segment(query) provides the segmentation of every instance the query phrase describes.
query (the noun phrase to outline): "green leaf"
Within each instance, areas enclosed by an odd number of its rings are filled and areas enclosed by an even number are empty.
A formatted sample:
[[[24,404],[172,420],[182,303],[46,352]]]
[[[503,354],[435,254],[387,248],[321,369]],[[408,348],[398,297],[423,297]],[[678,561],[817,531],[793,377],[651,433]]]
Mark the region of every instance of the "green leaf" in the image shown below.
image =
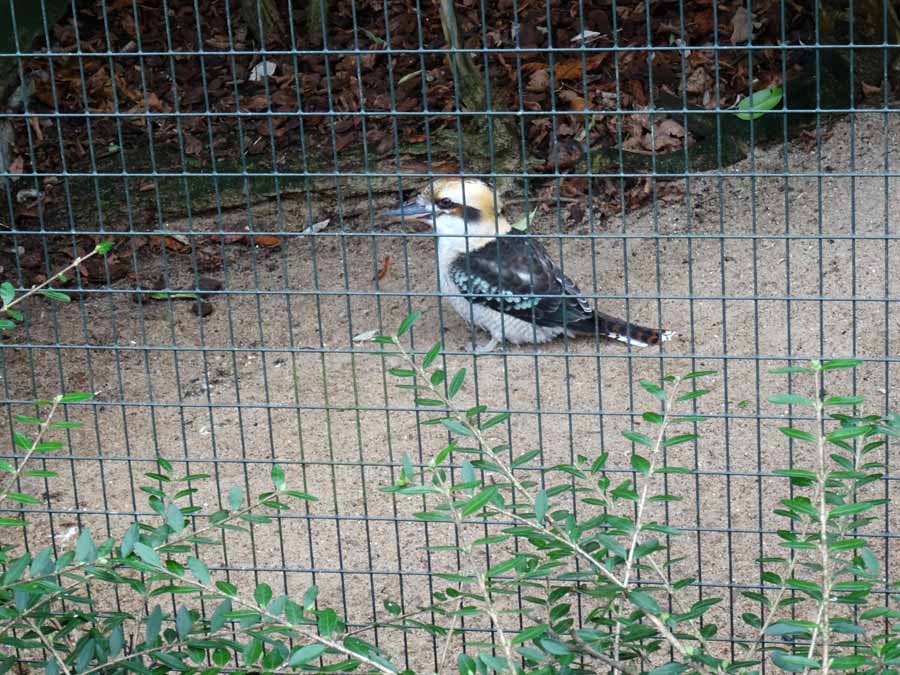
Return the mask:
[[[642,591],[635,590],[628,595],[629,599],[635,606],[649,614],[658,615],[661,611],[660,607],[654,599],[649,595]]]
[[[697,399],[711,392],[707,389],[698,389],[678,396],[675,400],[677,402],[682,402]]]
[[[631,430],[626,430],[621,433],[625,438],[635,443],[648,447],[652,447],[653,444],[649,437],[641,433]]]
[[[511,641],[512,644],[518,644],[532,640],[544,634],[550,627],[546,624],[540,624],[526,628],[513,637]]]
[[[134,551],[146,564],[158,567],[162,567],[162,562],[158,553],[152,548],[140,542],[135,542],[134,547]]]
[[[631,467],[640,473],[649,474],[651,467],[650,461],[639,455],[635,454],[631,456]]]
[[[16,323],[14,321],[7,319],[0,319],[0,330],[7,330],[12,329],[16,327]]]
[[[865,665],[867,661],[865,656],[859,655],[852,655],[832,658],[829,665],[832,670],[851,670]]]
[[[201,560],[190,555],[187,559],[187,565],[193,575],[200,583],[209,586],[211,583],[211,577],[207,565]]]
[[[98,243],[95,248],[95,252],[100,255],[105,255],[111,250],[114,245],[113,241],[108,240]]]
[[[841,505],[834,508],[828,514],[829,519],[858,514],[881,505],[885,504],[887,500],[881,499],[863,501]]]
[[[442,342],[439,340],[432,346],[424,357],[421,365],[423,369],[427,369],[436,359],[440,353],[442,346]]]
[[[796,478],[812,480],[816,480],[816,475],[814,471],[799,469],[776,469],[773,473],[777,475],[792,478]]]
[[[872,428],[865,426],[859,427],[841,427],[826,435],[826,439],[832,442],[836,442],[868,434]]]
[[[535,517],[538,524],[542,524],[545,518],[549,502],[547,492],[544,490],[540,490],[535,499]]]
[[[134,545],[138,538],[140,530],[140,527],[138,523],[133,523],[128,529],[123,537],[120,549],[120,554],[123,558],[128,556],[134,551]]]
[[[306,611],[313,611],[319,591],[317,585],[313,584],[304,592],[303,601],[303,606]]]
[[[397,367],[393,367],[388,370],[388,373],[396,377],[403,378],[412,378],[416,376],[416,371],[412,369],[399,368]]]
[[[518,220],[511,224],[511,228],[521,231],[526,231],[533,219],[535,214],[539,207],[535,207],[529,214],[524,214]]]
[[[183,530],[185,526],[185,520],[183,514],[176,504],[170,503],[166,509],[166,521],[170,528],[172,528],[173,532],[177,534]]]
[[[845,369],[854,368],[862,363],[862,360],[852,359],[832,359],[834,360],[825,361],[820,368],[824,371],[839,369]]]
[[[273,595],[273,591],[269,585],[265,583],[260,583],[256,588],[254,592],[254,598],[259,606],[263,608],[266,608],[271,600]]]
[[[498,490],[494,484],[485,488],[465,503],[461,509],[462,516],[467,517],[479,511],[496,495]]]
[[[781,651],[772,651],[772,660],[775,665],[788,672],[802,672],[808,668],[818,669],[821,667],[820,663],[816,660],[803,656],[789,654]]]
[[[569,647],[565,644],[559,641],[551,639],[544,639],[540,640],[541,647],[548,653],[557,656],[565,656],[571,654]]]
[[[815,403],[811,400],[809,398],[794,394],[782,395],[772,396],[767,399],[770,403],[784,405],[798,405],[810,407],[815,407]]]
[[[325,637],[331,637],[337,627],[338,621],[338,617],[336,613],[333,609],[327,608],[318,613],[318,621],[317,623],[320,634]]]
[[[182,605],[178,610],[176,614],[176,629],[179,639],[184,640],[190,632],[194,622],[187,607]]]
[[[0,300],[4,306],[10,304],[14,300],[15,294],[15,288],[10,282],[6,281],[0,284]]]
[[[473,433],[463,424],[456,419],[448,418],[443,418],[439,421],[443,426],[453,433],[466,437],[472,437]]]
[[[776,107],[782,99],[783,91],[781,87],[770,87],[753,93],[750,97],[742,99],[738,105],[738,110],[742,111],[736,113],[738,118],[747,121],[757,119],[766,113],[765,112]],[[755,112],[748,112],[753,109]]]
[[[37,498],[27,494],[16,492],[10,492],[5,494],[6,498],[19,503],[32,505],[41,503],[41,500]]]
[[[283,491],[286,485],[284,472],[281,466],[277,464],[273,464],[271,471],[271,477],[276,490],[279,491]]]
[[[464,382],[466,374],[466,368],[461,368],[453,377],[448,387],[448,397],[452,399],[460,390]]]
[[[856,405],[864,403],[865,399],[863,396],[833,396],[828,398],[823,402],[825,406],[835,406]]]
[[[469,656],[464,653],[460,653],[457,659],[459,675],[475,675],[477,668],[475,661]]]
[[[154,646],[157,641],[163,618],[163,613],[159,605],[157,604],[148,616],[146,622],[146,627],[145,642],[147,646]]]
[[[397,337],[404,335],[422,315],[422,311],[414,311],[405,317],[398,328],[397,333]]]
[[[254,638],[245,645],[242,655],[245,666],[251,666],[259,660],[263,651],[263,642],[258,638]]]
[[[67,303],[71,301],[71,298],[65,293],[55,290],[45,289],[37,292],[45,297],[61,302]]]
[[[802,373],[806,374],[812,372],[809,368],[800,366],[788,366],[768,370],[770,374],[781,374]]]
[[[492,566],[486,571],[484,575],[487,578],[491,578],[500,575],[513,569],[519,564],[519,559],[515,557]]]
[[[21,519],[4,517],[0,517],[0,527],[21,527],[26,525],[26,521]]]
[[[670,447],[692,441],[697,439],[699,435],[692,433],[686,433],[671,437],[663,442],[663,447]]]
[[[785,435],[791,438],[815,443],[817,439],[810,433],[791,427],[781,427],[779,430]]]
[[[93,398],[93,394],[88,392],[71,392],[60,396],[60,402],[65,404],[81,402],[89,400]]]
[[[647,380],[640,380],[639,385],[644,389],[651,394],[663,402],[665,399],[665,393],[662,387],[655,383]]]
[[[296,650],[291,656],[288,663],[289,666],[301,666],[317,658],[326,651],[327,646],[317,643],[313,643],[302,647]]]
[[[79,562],[90,563],[94,562],[97,557],[97,549],[91,537],[90,529],[85,527],[81,532],[76,544],[75,553],[75,557]]]
[[[648,675],[679,675],[691,669],[683,664],[672,662],[669,663],[664,665],[653,669],[654,670],[649,671]]]
[[[504,412],[492,417],[486,421],[480,426],[481,430],[486,430],[501,423],[505,421],[510,417],[510,413]]]
[[[228,502],[231,510],[235,511],[239,509],[243,503],[243,489],[239,486],[233,486],[228,493]]]

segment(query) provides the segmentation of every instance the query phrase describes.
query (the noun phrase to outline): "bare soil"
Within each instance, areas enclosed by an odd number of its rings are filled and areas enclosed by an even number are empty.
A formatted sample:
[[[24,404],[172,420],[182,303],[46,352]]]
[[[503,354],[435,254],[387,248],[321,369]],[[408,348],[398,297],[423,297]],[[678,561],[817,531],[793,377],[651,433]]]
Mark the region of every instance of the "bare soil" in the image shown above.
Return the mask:
[[[3,389],[11,413],[31,410],[20,402],[66,390],[95,390],[98,404],[69,407],[65,415],[88,423],[70,435],[64,454],[45,463],[63,474],[47,487],[49,511],[34,515],[28,545],[72,547],[74,527],[89,526],[97,534],[120,534],[148,504],[139,489],[158,454],[176,463],[178,470],[213,474],[193,500],[207,509],[216,509],[233,483],[256,493],[268,488],[272,461],[284,465],[291,484],[319,496],[320,502],[288,512],[275,526],[254,527],[250,535],[229,534],[220,570],[243,588],[260,580],[299,593],[315,580],[327,601],[356,625],[384,616],[385,598],[412,609],[443,583],[427,575],[455,565],[450,554],[427,554],[421,547],[452,542],[450,529],[413,520],[422,500],[390,497],[380,490],[395,478],[403,453],[426,462],[447,440],[433,427],[419,427],[409,392],[397,390],[384,370],[398,359],[352,337],[371,329],[391,330],[412,307],[425,313],[414,332],[415,348],[425,350],[438,338],[453,353],[468,345],[473,335],[437,298],[433,240],[386,226],[370,237],[352,227],[342,236],[337,217],[319,236],[291,235],[284,249],[227,250],[223,292],[209,298],[214,312],[200,319],[189,301],[135,303],[128,288],[88,293],[67,306],[36,299],[27,308],[31,323],[3,345]],[[786,391],[787,380],[767,372],[794,359],[856,356],[867,360],[854,376],[839,374],[828,384],[834,393],[864,393],[871,411],[897,409],[900,343],[897,218],[900,201],[896,175],[900,122],[877,115],[861,115],[829,126],[818,153],[809,142],[765,150],[721,176],[692,177],[685,198],[662,201],[638,215],[568,229],[586,234],[546,242],[561,255],[567,273],[609,313],[627,314],[642,324],[661,324],[679,334],[662,351],[582,340],[479,356],[449,353],[446,365],[470,370],[459,401],[515,411],[510,428],[495,427],[497,442],[509,441],[514,455],[539,447],[543,467],[608,450],[612,469],[626,471],[631,450],[620,434],[655,404],[636,382],[693,369],[716,369],[695,408],[708,416],[699,442],[671,448],[666,462],[695,469],[694,475],[670,475],[665,489],[684,498],[649,515],[686,531],[673,541],[673,555],[685,555],[676,576],[696,576],[702,595],[723,594],[719,620],[732,613],[738,634],[748,635],[738,616],[751,607],[739,591],[759,584],[757,556],[775,551],[773,531],[788,525],[770,509],[789,488],[767,472],[806,460],[805,449],[777,433],[787,409],[767,403],[765,397]],[[170,287],[195,284],[190,258],[163,255],[139,260],[141,275],[165,274]],[[251,214],[256,228],[271,230],[306,219],[305,205],[286,203],[281,214],[264,205]],[[428,636],[411,636],[406,646],[410,664],[433,669],[434,651]],[[900,553],[897,537],[873,539],[889,576]],[[249,214],[235,211],[217,223],[194,222],[194,228],[243,231]],[[868,533],[898,532],[898,509],[891,503]],[[556,232],[553,212],[535,225],[542,234]],[[898,482],[890,480],[878,495],[898,498]],[[376,281],[387,255],[391,262],[385,278]],[[895,472],[894,445],[885,460]],[[378,632],[387,648],[400,644]]]

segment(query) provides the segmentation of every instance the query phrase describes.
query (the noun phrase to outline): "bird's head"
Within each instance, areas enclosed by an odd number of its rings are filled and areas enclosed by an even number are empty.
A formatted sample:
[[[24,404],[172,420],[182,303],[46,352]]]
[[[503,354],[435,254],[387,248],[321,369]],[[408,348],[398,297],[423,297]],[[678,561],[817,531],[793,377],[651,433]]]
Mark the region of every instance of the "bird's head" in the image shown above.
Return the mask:
[[[461,240],[465,248],[466,234],[470,240],[469,248],[477,248],[481,240],[492,238],[509,232],[511,228],[500,212],[502,205],[494,190],[484,182],[470,178],[463,179],[449,178],[435,181],[431,190],[426,189],[415,198],[388,212],[390,216],[414,219],[433,223],[437,235]]]

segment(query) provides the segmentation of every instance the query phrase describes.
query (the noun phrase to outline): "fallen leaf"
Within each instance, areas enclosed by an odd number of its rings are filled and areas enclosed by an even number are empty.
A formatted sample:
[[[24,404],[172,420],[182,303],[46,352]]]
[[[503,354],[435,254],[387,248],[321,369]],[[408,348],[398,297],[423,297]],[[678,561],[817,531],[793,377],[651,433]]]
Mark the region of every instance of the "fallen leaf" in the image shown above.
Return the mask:
[[[164,247],[168,250],[178,253],[183,253],[190,250],[190,245],[175,236],[167,236],[153,235],[149,237],[151,246],[160,249]]]
[[[581,78],[583,70],[583,65],[581,60],[568,60],[557,63],[555,67],[555,76],[558,81],[572,80]]]
[[[391,268],[391,256],[385,256],[382,262],[381,268],[379,270],[377,274],[377,279],[380,281],[384,279],[389,273]]]
[[[301,234],[306,234],[315,233],[319,232],[323,230],[328,226],[330,222],[330,217],[323,220],[314,223],[303,230]]]
[[[742,6],[736,10],[731,22],[732,30],[731,41],[733,45],[746,43],[752,35],[752,14],[748,14],[746,8]]]
[[[862,90],[865,97],[873,96],[882,92],[882,86],[877,86],[871,85],[863,81],[861,85]]]
[[[186,154],[194,156],[199,155],[203,149],[203,145],[201,141],[189,133],[183,131],[184,145],[184,150]]]
[[[569,108],[576,111],[581,111],[588,110],[590,106],[583,98],[574,92],[569,90],[559,91],[558,98],[568,104]]]
[[[9,166],[8,172],[12,174],[21,174],[24,168],[24,160],[21,156],[17,156],[12,162]]]
[[[542,69],[534,72],[530,77],[527,86],[527,90],[534,92],[544,92],[550,89],[550,78],[548,70]]]
[[[257,235],[252,239],[255,245],[266,247],[280,246],[282,240],[280,236],[272,235]]]
[[[273,61],[263,60],[253,67],[249,75],[249,81],[254,82],[258,82],[275,74],[279,65]]]
[[[691,94],[703,94],[708,90],[711,78],[703,67],[699,67],[694,69],[690,76],[687,79],[685,85],[686,91]]]

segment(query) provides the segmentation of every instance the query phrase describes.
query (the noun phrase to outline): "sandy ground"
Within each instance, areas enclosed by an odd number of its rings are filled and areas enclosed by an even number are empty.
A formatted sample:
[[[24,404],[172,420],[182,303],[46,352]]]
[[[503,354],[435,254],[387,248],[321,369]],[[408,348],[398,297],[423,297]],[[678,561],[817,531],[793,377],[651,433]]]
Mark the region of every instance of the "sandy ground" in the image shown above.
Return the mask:
[[[229,535],[219,572],[244,585],[260,580],[299,593],[315,580],[324,598],[356,624],[384,615],[382,599],[412,608],[443,583],[426,575],[453,565],[449,554],[427,554],[421,546],[451,542],[449,529],[412,520],[422,500],[389,497],[380,490],[394,479],[403,453],[426,462],[446,440],[432,427],[419,428],[409,393],[395,389],[383,369],[397,360],[351,340],[357,333],[396,326],[411,307],[426,312],[414,333],[415,347],[425,349],[441,336],[452,352],[471,341],[467,328],[437,300],[433,240],[405,236],[393,225],[384,236],[341,236],[334,223],[318,237],[291,236],[285,252],[228,250],[224,293],[211,300],[215,311],[201,321],[187,302],[135,304],[125,290],[60,306],[40,299],[30,305],[31,327],[3,345],[3,397],[16,402],[75,388],[98,391],[98,405],[68,408],[67,416],[88,422],[82,431],[71,434],[63,455],[46,463],[63,474],[49,485],[49,513],[36,516],[28,545],[72,547],[73,526],[89,525],[95,533],[120,533],[148,504],[140,489],[157,453],[176,463],[177,470],[213,474],[193,499],[205,508],[217,508],[233,483],[258,492],[268,487],[271,462],[284,464],[290,484],[318,495],[319,503],[287,512],[277,525]],[[710,415],[699,443],[673,447],[666,460],[696,473],[669,477],[667,490],[684,498],[651,516],[686,530],[672,551],[686,557],[677,570],[700,580],[702,596],[724,595],[718,618],[737,617],[749,607],[739,590],[757,583],[762,539],[771,553],[772,532],[787,525],[769,509],[787,489],[783,481],[763,474],[805,458],[776,431],[786,410],[765,400],[786,390],[786,377],[767,374],[790,358],[863,356],[855,381],[843,375],[832,379],[834,392],[865,394],[871,410],[897,409],[900,343],[897,218],[900,202],[897,178],[859,176],[898,170],[900,120],[862,115],[833,124],[820,150],[771,148],[728,172],[758,175],[692,178],[688,200],[658,203],[658,217],[650,210],[623,220],[583,224],[599,236],[568,237],[561,243],[565,271],[608,312],[625,314],[644,324],[662,323],[679,334],[662,352],[584,340],[532,350],[519,347],[491,356],[448,355],[447,366],[470,369],[460,401],[516,411],[510,429],[494,428],[498,442],[508,440],[515,455],[537,447],[544,467],[607,449],[611,468],[628,468],[630,447],[619,434],[655,403],[635,382],[695,368],[717,370],[696,410]],[[140,259],[141,275],[167,274],[172,287],[194,282],[188,257]],[[407,644],[412,664],[432,669],[434,652],[428,637],[415,636]],[[306,225],[304,204],[285,203],[285,229],[299,233]],[[870,532],[899,532],[897,507],[890,506]],[[271,207],[261,207],[252,214],[260,230],[281,227]],[[873,543],[888,565],[900,556],[897,538]],[[235,212],[221,223],[226,230],[243,230],[248,216]],[[376,295],[374,278],[386,255],[393,262]],[[546,215],[537,230],[553,233],[554,219]],[[879,494],[898,497],[897,482]]]

